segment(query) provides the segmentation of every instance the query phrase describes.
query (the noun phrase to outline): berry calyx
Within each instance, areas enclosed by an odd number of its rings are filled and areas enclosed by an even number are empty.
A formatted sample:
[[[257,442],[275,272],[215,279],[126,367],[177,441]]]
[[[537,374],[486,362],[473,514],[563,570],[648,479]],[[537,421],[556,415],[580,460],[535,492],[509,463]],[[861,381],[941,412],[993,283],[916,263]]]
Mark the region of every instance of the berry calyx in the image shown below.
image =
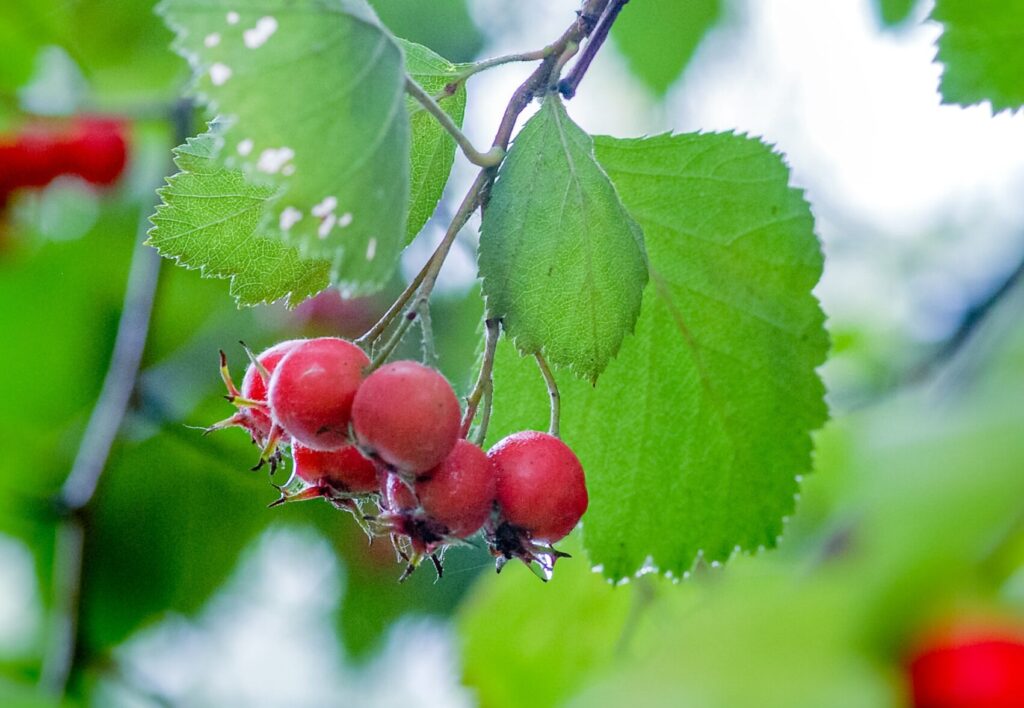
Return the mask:
[[[293,439],[311,449],[323,451],[337,450],[349,443],[348,428],[351,417],[353,401],[362,380],[362,372],[370,361],[360,348],[348,341],[336,338],[325,337],[302,341],[280,361],[271,378],[268,397],[272,419]]]
[[[291,447],[295,474],[307,484],[323,489],[325,496],[339,494],[358,496],[375,493],[380,489],[376,465],[365,457],[354,445],[347,445],[335,451],[317,451],[296,443]]]
[[[228,369],[226,356],[222,350],[220,356],[221,375],[228,393],[227,399],[240,408],[236,414],[207,428],[207,432],[230,427],[241,427],[247,430],[255,443],[261,446],[265,444],[273,426],[269,413],[267,401],[267,379],[273,372],[282,358],[303,340],[287,340],[269,348],[253,358],[245,372],[240,391],[235,385]]]
[[[587,509],[588,499],[583,469],[574,452],[561,440],[549,434],[533,431],[522,431],[504,438],[488,452],[496,472],[496,497],[497,515],[487,529],[487,537],[499,571],[510,558],[518,558],[528,565],[536,561],[547,579],[557,558],[565,556],[550,545],[571,532]]]
[[[1024,628],[1009,621],[977,620],[960,620],[926,633],[919,642],[908,662],[908,672],[912,685],[914,708],[1009,708],[1024,705]]]
[[[240,392],[241,397],[248,400],[267,403],[269,378],[273,374],[282,358],[304,340],[288,340],[279,343],[262,352],[255,358],[255,362],[251,362],[245,371]],[[243,407],[241,412],[251,418],[253,423],[261,432],[260,439],[265,439],[269,433],[272,423],[268,410],[263,410],[256,407]]]
[[[370,374],[359,388],[352,406],[352,422],[357,441],[362,448],[402,473],[420,475],[439,465],[453,449],[459,434],[461,412],[457,397],[447,380],[435,370],[413,361],[398,361],[384,366]]]

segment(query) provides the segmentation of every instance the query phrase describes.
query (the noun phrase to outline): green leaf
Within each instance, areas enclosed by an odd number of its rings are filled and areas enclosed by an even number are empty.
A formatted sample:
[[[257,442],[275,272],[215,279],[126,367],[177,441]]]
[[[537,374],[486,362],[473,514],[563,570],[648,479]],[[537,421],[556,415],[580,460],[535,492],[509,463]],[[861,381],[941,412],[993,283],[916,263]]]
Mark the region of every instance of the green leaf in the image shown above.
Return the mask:
[[[547,585],[519,563],[511,564],[498,576],[492,572],[480,580],[460,610],[457,626],[463,643],[464,681],[475,690],[481,704],[495,708],[524,706],[524,694],[532,708],[560,705],[588,682],[614,658],[617,640],[622,636],[633,597],[629,588],[616,588],[592,573],[582,557],[561,560],[554,577]],[[580,551],[577,539],[567,540],[563,550]]]
[[[407,230],[407,241],[411,241],[435,211],[449,177],[453,165],[456,147],[454,140],[442,126],[411,97],[407,102],[410,115],[412,143],[410,169],[411,189]],[[403,41],[407,73],[431,95],[439,95],[458,74],[460,68],[423,46]],[[466,104],[465,82],[461,82],[454,94],[440,99],[439,103],[458,125],[462,125]]]
[[[579,455],[587,474],[591,505],[584,519],[584,541],[592,559],[610,579],[626,577],[648,563],[679,577],[700,554],[708,561],[724,561],[735,551],[773,546],[794,503],[798,476],[810,470],[811,432],[827,418],[823,386],[814,369],[824,361],[828,346],[823,314],[811,291],[821,274],[822,260],[809,209],[801,194],[788,187],[788,170],[781,159],[760,141],[731,134],[693,134],[633,140],[596,139],[596,155],[616,186],[627,208],[644,229],[652,277],[636,329],[595,387],[562,379],[563,436]],[[492,437],[544,424],[546,391],[531,361],[516,358],[508,346],[498,347]]]
[[[242,304],[251,305],[287,298],[293,306],[328,286],[329,263],[323,259],[303,260],[297,249],[272,236],[259,234],[260,223],[267,205],[275,199],[276,188],[251,183],[240,170],[220,167],[215,160],[218,138],[208,132],[176,149],[176,162],[181,170],[159,192],[163,202],[157,209],[148,242],[166,256],[189,268],[198,268],[207,277],[230,278],[232,295]]]
[[[721,14],[721,0],[646,0],[625,6],[610,33],[633,71],[656,95],[663,96],[683,71],[706,32],[717,22]]]
[[[943,23],[943,32],[939,39],[937,60],[944,65],[940,86],[944,102],[967,106],[990,100],[994,112],[1020,108],[1024,103],[1024,0],[937,0],[931,19]]]
[[[431,0],[427,2],[410,2],[406,0],[369,0],[381,20],[396,36],[424,45],[454,61],[469,61],[475,58],[484,45],[485,38],[473,21],[467,7],[467,0]]]
[[[885,25],[891,27],[898,25],[906,21],[910,16],[917,4],[917,0],[875,0],[876,10],[880,18]]]
[[[593,139],[570,120],[557,94],[550,94],[539,112],[523,127],[499,172],[481,229],[479,263],[489,315],[503,318],[505,327],[523,353],[543,352],[552,364],[570,367],[575,373],[592,381],[605,369],[636,321],[647,276],[642,233],[622,205],[607,175],[595,161]]]
[[[279,226],[286,243],[296,246],[302,256],[329,260],[331,280],[352,294],[374,291],[389,278],[404,244],[409,190],[409,122],[405,107],[402,48],[381,28],[364,0],[285,0],[226,2],[222,0],[166,0],[159,8],[176,35],[175,48],[192,63],[198,77],[194,93],[225,120],[225,148],[218,159],[226,168],[239,167],[250,177],[280,188],[280,196],[271,206],[261,225]]]

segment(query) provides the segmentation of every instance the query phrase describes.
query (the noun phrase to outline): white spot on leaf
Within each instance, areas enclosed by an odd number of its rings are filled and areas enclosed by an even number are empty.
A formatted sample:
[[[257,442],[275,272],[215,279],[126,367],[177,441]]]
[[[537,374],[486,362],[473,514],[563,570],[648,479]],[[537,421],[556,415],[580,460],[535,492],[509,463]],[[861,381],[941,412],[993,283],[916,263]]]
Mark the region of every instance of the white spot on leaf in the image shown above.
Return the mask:
[[[229,25],[236,25],[240,21],[240,17],[238,13],[234,11],[229,11],[226,16],[226,20]]]
[[[254,146],[253,140],[249,139],[243,139],[237,146],[237,150],[238,154],[244,157],[249,155],[252,151]]]
[[[376,251],[377,243],[377,238],[371,238],[368,243],[366,253],[366,260],[371,261],[374,259]]]
[[[353,221],[353,215],[349,212],[345,212],[339,217],[338,222],[338,227],[343,228],[348,227]]]
[[[289,206],[284,209],[280,215],[279,223],[280,227],[283,231],[288,231],[299,221],[303,218],[303,213],[296,208]]]
[[[209,72],[212,83],[216,86],[222,86],[231,77],[232,73],[231,68],[224,64],[217,62],[210,67]]]
[[[334,227],[336,223],[336,217],[332,212],[323,220],[318,230],[318,235],[320,239],[326,239],[330,232]]]
[[[261,46],[275,33],[278,28],[278,22],[274,17],[266,16],[259,19],[254,28],[247,30],[243,33],[243,39],[246,46],[251,49],[255,49]]]
[[[270,174],[274,174],[281,170],[282,167],[294,157],[295,153],[291,148],[285,147],[279,148],[269,148],[262,151],[257,164],[257,170]]]
[[[314,206],[311,210],[312,215],[319,218],[324,218],[333,212],[337,206],[337,198],[333,196],[326,196],[321,202]]]
[[[221,35],[218,33],[211,33],[204,38],[204,47],[211,48],[217,46],[221,40]]]

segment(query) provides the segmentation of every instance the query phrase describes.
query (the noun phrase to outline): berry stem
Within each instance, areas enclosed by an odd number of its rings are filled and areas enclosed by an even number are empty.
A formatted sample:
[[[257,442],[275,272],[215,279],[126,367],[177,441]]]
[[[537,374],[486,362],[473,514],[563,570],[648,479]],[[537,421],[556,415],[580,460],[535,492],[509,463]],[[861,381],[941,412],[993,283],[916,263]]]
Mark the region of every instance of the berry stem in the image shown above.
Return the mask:
[[[548,364],[543,356],[540,352],[536,352],[534,355],[546,385],[550,400],[550,413],[549,434],[559,438],[560,418],[560,396],[556,381]]]
[[[369,366],[366,368],[365,375],[368,375],[384,364],[400,343],[410,326],[418,317],[418,309],[415,305],[410,308],[388,340],[375,355]]]
[[[480,167],[490,167],[498,165],[504,157],[505,149],[498,147],[492,147],[488,152],[479,152],[451,117],[417,82],[407,76],[405,89],[408,94],[421,104],[453,138],[469,161]]]
[[[500,320],[493,318],[489,318],[484,321],[485,329],[485,345],[483,357],[479,374],[473,389],[467,399],[467,407],[463,418],[461,430],[461,437],[467,437],[472,424],[482,399],[493,386],[493,378],[492,374],[496,347],[500,332]],[[485,409],[485,415],[489,420],[489,411]],[[480,437],[480,431],[476,436]]]
[[[419,294],[404,319],[408,319],[409,313],[413,313],[414,320],[418,301],[428,299],[436,281],[440,269],[458,233],[468,220],[479,204],[480,192],[484,183],[479,175],[473,186],[467,194],[455,215],[445,235],[431,256],[406,288],[373,327],[354,341],[361,346],[372,345],[388,328],[414,295]]]
[[[429,301],[421,301],[418,313],[421,332],[421,346],[424,363],[437,369],[438,357],[433,332],[431,315]]]
[[[485,442],[493,405],[493,383],[489,382],[484,391],[482,402],[480,422],[474,435],[472,442],[477,445],[482,447]]]
[[[537,52],[520,55],[528,60],[540,57],[542,62],[514,92],[507,105],[492,143],[492,150],[485,154],[481,170],[460,205],[443,239],[417,275],[375,325],[354,341],[362,347],[373,346],[412,299],[412,303],[396,330],[397,338],[391,337],[395,346],[408,328],[408,324],[417,317],[418,302],[428,300],[442,266],[458,233],[478,207],[483,211],[486,207],[491,186],[497,175],[497,169],[508,149],[517,120],[536,95],[548,91],[562,64],[558,60],[568,52],[575,54],[575,47],[592,32],[610,0],[586,0],[574,21],[555,42]],[[480,156],[435,100],[413,81],[407,80],[407,90],[448,129],[466,153],[472,159],[467,147]],[[505,62],[505,57],[489,65],[466,73],[460,81],[476,72]],[[371,366],[371,371],[386,360],[378,355]],[[387,355],[395,347],[385,346]]]
[[[449,95],[453,94],[459,85],[475,74],[506,64],[512,63],[538,61],[542,60],[554,53],[556,49],[555,44],[550,44],[539,50],[527,52],[504,55],[484,60],[471,64],[461,71],[454,80],[446,86],[446,93]]]

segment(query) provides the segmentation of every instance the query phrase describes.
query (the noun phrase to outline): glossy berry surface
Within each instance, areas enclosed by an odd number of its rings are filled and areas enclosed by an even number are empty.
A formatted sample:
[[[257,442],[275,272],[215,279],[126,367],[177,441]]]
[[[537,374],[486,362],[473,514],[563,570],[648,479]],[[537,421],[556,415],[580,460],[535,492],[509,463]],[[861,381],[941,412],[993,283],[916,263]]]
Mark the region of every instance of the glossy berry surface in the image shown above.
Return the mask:
[[[243,398],[255,401],[266,402],[268,397],[268,382],[264,381],[263,376],[255,364],[250,363],[244,375],[240,391]],[[282,358],[304,340],[288,340],[277,344],[264,351],[257,356],[257,361],[271,376]],[[242,412],[252,423],[255,428],[254,432],[265,438],[269,432],[271,425],[271,420],[269,414],[254,408],[241,408]]]
[[[336,450],[348,444],[348,430],[354,398],[362,380],[362,371],[370,363],[364,352],[352,343],[341,339],[326,337],[302,341],[284,356],[273,373],[269,388],[269,401],[273,420],[296,441],[312,449],[324,451]]]
[[[532,539],[551,543],[559,540],[571,532],[587,509],[588,499],[583,469],[574,452],[561,440],[545,433],[526,431],[513,434],[500,441],[488,453],[496,473],[496,497],[500,515],[504,521],[528,533]]]
[[[293,444],[292,453],[296,475],[309,484],[318,486],[325,485],[339,492],[356,495],[370,494],[378,491],[379,485],[376,465],[361,454],[354,445],[347,445],[336,451],[319,451],[308,448],[300,444]]]
[[[446,535],[462,538],[468,537],[480,529],[489,517],[493,507],[496,487],[494,468],[486,454],[477,446],[461,438],[442,463],[415,481],[414,486],[423,513],[446,528]],[[416,500],[406,484],[394,475],[390,475],[387,484],[387,497],[390,508],[397,510],[411,510],[417,507]]]
[[[413,361],[399,361],[383,366],[366,378],[356,395],[352,410],[352,422],[358,442],[365,449],[380,457],[383,461],[401,471],[413,474],[422,474],[439,465],[452,450],[458,437],[461,413],[457,397],[446,379],[435,370]]]
[[[932,632],[923,638],[908,663],[914,708],[1018,708],[1024,705],[1024,628],[990,621],[967,623],[961,621]]]

